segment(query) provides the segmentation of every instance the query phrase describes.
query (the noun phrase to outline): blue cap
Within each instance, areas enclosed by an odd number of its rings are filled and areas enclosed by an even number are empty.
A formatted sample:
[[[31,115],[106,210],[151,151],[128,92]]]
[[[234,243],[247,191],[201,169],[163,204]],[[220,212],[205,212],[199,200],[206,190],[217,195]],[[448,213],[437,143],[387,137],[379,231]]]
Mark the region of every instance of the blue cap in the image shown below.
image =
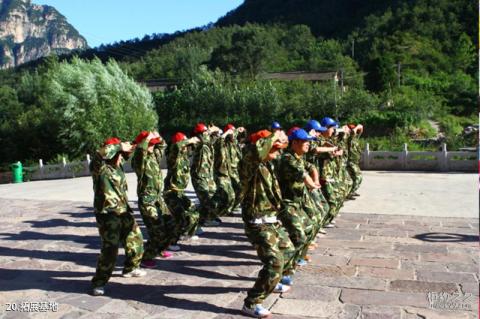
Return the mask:
[[[323,126],[327,128],[333,126],[337,128],[338,127],[338,123],[336,121],[329,117],[324,117],[321,122],[321,126]]]
[[[316,131],[324,132],[328,129],[325,127],[321,126],[319,122],[316,120],[312,119],[308,121],[305,127],[305,130],[308,131],[312,130],[313,129]]]
[[[293,131],[289,138],[290,141],[295,140],[309,141],[316,140],[316,138],[310,135],[303,129],[298,129],[294,131]]]
[[[271,129],[280,129],[282,128],[279,122],[275,121],[271,124]]]

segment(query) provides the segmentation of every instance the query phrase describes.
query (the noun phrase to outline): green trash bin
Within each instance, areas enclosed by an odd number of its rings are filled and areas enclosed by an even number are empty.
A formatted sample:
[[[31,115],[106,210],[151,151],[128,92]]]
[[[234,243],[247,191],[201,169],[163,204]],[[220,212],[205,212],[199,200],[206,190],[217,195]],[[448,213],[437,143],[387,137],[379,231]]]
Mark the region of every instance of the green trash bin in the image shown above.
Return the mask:
[[[21,162],[19,161],[16,163],[11,164],[12,170],[13,183],[22,183],[23,181],[23,167]]]

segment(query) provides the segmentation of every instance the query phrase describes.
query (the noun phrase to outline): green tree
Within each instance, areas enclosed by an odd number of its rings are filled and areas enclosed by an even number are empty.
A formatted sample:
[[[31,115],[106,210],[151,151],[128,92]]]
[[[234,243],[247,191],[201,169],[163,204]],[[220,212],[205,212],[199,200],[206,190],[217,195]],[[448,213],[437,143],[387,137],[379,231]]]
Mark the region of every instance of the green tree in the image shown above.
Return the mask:
[[[104,139],[110,136],[116,136],[122,139],[131,140],[140,130],[149,130],[156,127],[157,117],[153,109],[152,97],[147,89],[140,86],[125,74],[115,62],[111,61],[104,65],[98,59],[88,62],[75,58],[71,63],[62,63],[49,71],[47,76],[50,80],[50,98],[55,108],[55,114],[59,120],[59,129],[58,136],[67,153],[73,156],[80,156],[88,152],[93,152]]]
[[[231,44],[218,47],[212,53],[210,64],[213,69],[217,67],[224,71],[230,72],[231,74],[245,76],[252,79],[258,74],[263,71],[268,63],[268,59],[273,52],[272,48],[278,47],[271,36],[261,28],[252,26],[254,27],[245,28],[235,32],[232,36]]]

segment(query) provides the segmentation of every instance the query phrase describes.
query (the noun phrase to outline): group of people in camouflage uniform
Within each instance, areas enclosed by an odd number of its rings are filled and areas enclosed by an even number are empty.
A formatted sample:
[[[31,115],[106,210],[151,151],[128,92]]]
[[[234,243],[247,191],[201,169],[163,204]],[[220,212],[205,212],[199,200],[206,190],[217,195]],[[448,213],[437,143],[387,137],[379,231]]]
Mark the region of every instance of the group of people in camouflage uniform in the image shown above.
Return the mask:
[[[293,126],[286,134],[278,122],[273,122],[269,130],[260,130],[247,137],[245,128],[228,124],[223,131],[216,126],[197,123],[190,138],[180,131],[173,135],[169,146],[157,132],[142,131],[131,144],[110,137],[96,153],[90,165],[93,180],[95,216],[103,244],[92,283],[94,295],[103,295],[105,286],[112,274],[120,245],[124,247],[126,257],[123,272],[123,277],[139,277],[147,274],[142,268],[155,268],[157,256],[171,257],[169,250],[178,250],[177,242],[181,239],[196,240],[203,232],[201,226],[214,226],[221,223],[220,217],[228,215],[241,205],[245,234],[256,250],[263,266],[253,287],[248,292],[242,311],[250,316],[260,318],[267,317],[271,313],[261,304],[270,293],[284,293],[290,290],[296,268],[307,264],[309,260],[308,251],[316,248],[315,239],[319,233],[326,233],[325,228],[335,227],[335,219],[345,200],[354,198],[362,180],[359,164],[361,151],[358,140],[363,131],[363,126],[351,124],[342,127],[332,118],[326,117],[320,122],[310,119],[303,128]],[[139,209],[148,234],[148,241],[143,246],[143,237],[128,203],[127,186],[122,164],[131,157],[132,167],[137,175],[137,192]],[[190,177],[199,202],[198,206],[191,202],[185,193]],[[161,159],[166,158],[168,173],[164,180],[161,169]]]

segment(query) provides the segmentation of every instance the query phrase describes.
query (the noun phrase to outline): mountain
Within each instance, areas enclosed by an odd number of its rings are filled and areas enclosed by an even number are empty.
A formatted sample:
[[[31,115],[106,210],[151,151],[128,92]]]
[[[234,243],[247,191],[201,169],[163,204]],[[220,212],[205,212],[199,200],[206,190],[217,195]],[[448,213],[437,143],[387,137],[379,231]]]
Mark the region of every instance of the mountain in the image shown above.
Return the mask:
[[[264,0],[260,1],[256,0],[245,0],[243,4],[228,13],[217,21],[216,26],[223,26],[237,24],[242,25],[248,22],[264,24],[267,23],[280,23],[289,25],[296,24],[304,24],[309,26],[314,34],[326,38],[338,37],[347,35],[352,31],[353,27],[361,26],[365,17],[369,15],[385,11],[389,7],[396,7],[401,2],[405,3],[412,1],[390,0],[371,0],[369,1],[361,0]]]
[[[59,13],[56,9],[50,6],[32,4],[30,0],[0,0],[0,68],[14,67],[29,61],[34,60],[52,53],[57,54],[67,53],[73,50],[88,48],[86,41],[73,26],[69,24],[64,16]]]
[[[453,16],[471,38],[476,41],[478,26],[478,2],[469,0],[367,0],[260,0],[246,0],[240,6],[229,12],[215,23],[216,26],[224,26],[236,24],[243,26],[246,22],[264,24],[279,23],[288,25],[303,24],[309,26],[313,33],[324,38],[345,38],[353,32],[361,32],[368,26],[370,18],[381,17],[396,12],[406,11],[405,20],[395,31],[420,31],[422,26],[419,22],[429,23],[427,21],[440,17],[442,21],[431,21],[431,23],[449,23]]]

